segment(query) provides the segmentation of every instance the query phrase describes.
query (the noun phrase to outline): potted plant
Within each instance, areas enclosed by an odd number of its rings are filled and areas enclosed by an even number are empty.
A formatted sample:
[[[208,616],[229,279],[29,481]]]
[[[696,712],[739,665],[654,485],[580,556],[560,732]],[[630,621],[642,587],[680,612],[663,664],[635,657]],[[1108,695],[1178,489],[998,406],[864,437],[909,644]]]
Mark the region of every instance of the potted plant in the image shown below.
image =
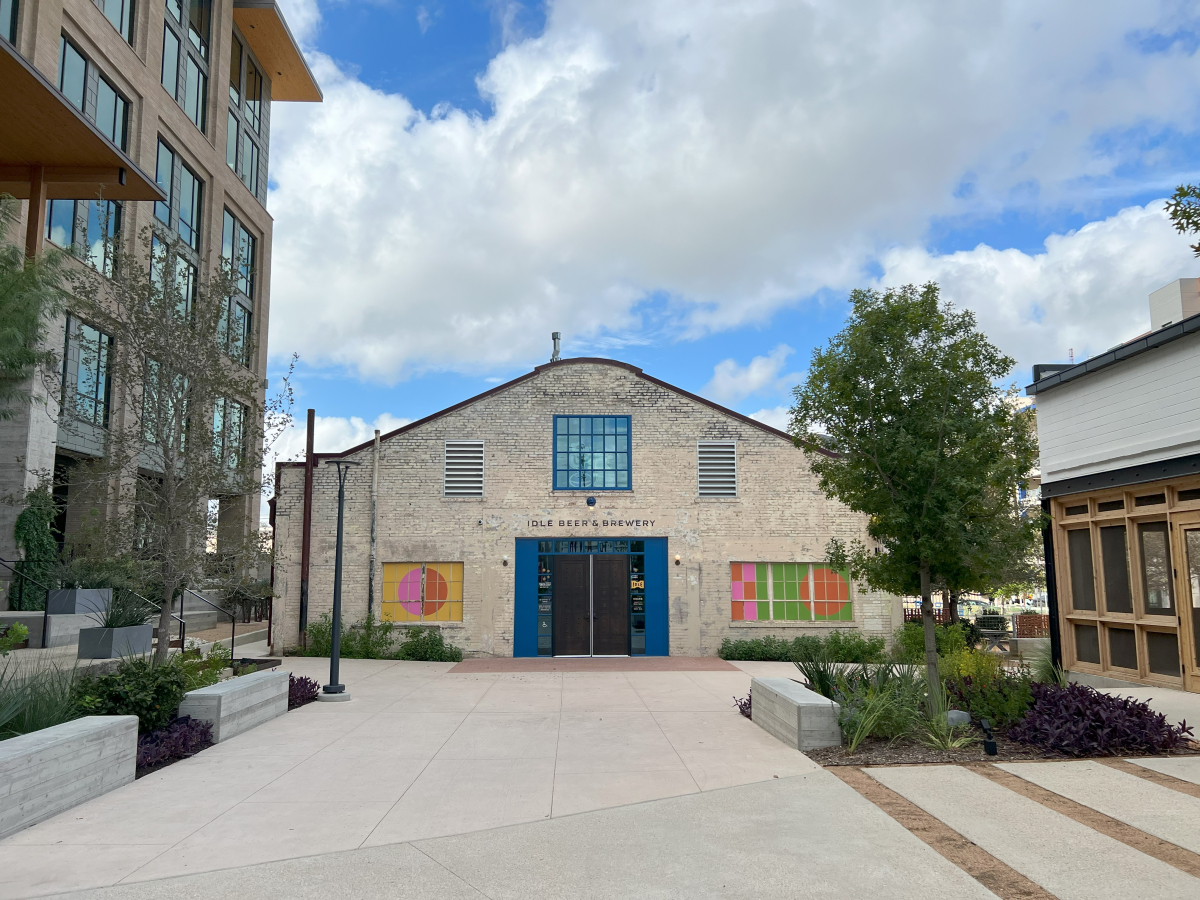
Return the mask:
[[[59,614],[96,614],[103,615],[106,608],[112,603],[112,588],[92,588],[72,587],[49,590],[47,600],[47,610],[50,615]]]
[[[151,603],[128,589],[118,588],[112,590],[112,600],[102,612],[91,613],[91,617],[98,623],[98,627],[80,629],[78,659],[104,659],[147,654],[152,648],[153,626],[147,622],[155,608]]]

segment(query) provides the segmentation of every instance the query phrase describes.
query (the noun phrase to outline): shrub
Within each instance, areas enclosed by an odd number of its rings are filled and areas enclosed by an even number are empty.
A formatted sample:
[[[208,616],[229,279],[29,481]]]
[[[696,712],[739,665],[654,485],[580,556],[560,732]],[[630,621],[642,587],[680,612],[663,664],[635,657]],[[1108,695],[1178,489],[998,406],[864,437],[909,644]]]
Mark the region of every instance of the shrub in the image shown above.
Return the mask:
[[[1059,666],[1054,663],[1050,645],[1048,641],[1034,652],[1031,661],[1031,675],[1034,682],[1053,684],[1064,688],[1069,682],[1065,671]]]
[[[1011,672],[1004,667],[1002,658],[997,655],[970,649],[965,649],[951,654],[940,661],[940,670],[948,696],[956,705],[975,719],[987,719],[995,726],[1006,727],[1020,720],[1032,704],[1031,679],[1026,670]]]
[[[840,674],[834,692],[834,699],[840,704],[839,723],[851,754],[868,737],[876,737],[891,741],[908,734],[920,716],[924,698],[924,682],[913,669],[881,665],[870,671],[865,666]]]
[[[343,621],[341,629],[340,657],[345,658],[374,659],[394,659],[397,651],[394,623],[388,622],[364,621],[348,628]],[[289,654],[317,657],[329,657],[332,652],[332,616],[326,612],[316,621],[309,624],[307,630],[307,645],[302,649],[292,649]]]
[[[138,737],[136,768],[140,771],[162,765],[168,762],[189,757],[212,744],[212,724],[187,716],[173,719],[167,726]]]
[[[1071,756],[1107,756],[1146,753],[1159,753],[1185,746],[1194,730],[1184,722],[1172,727],[1163,714],[1155,712],[1144,702],[1104,694],[1082,684],[1070,684],[1064,687],[1035,682],[1032,686],[1033,705],[1023,720],[1009,729],[1008,735],[1012,740]]]
[[[734,704],[742,715],[752,719],[752,697],[750,693],[744,698],[740,698],[734,697]]]
[[[173,661],[158,665],[149,659],[130,658],[122,661],[115,672],[97,677],[84,677],[76,683],[76,705],[83,715],[136,715],[139,720],[139,733],[146,734],[165,727],[174,717],[187,687],[188,677],[184,669]]]
[[[924,662],[925,656],[923,625],[918,622],[906,622],[896,636],[893,653],[898,662],[909,664],[919,664]],[[946,656],[967,648],[966,630],[962,622],[952,625],[938,625],[935,629],[935,639],[938,656]]]
[[[7,656],[10,650],[25,642],[28,637],[28,628],[20,623],[12,623],[6,626],[0,627],[0,656]]]
[[[717,654],[723,659],[743,661],[773,661],[796,662],[823,659],[834,662],[853,663],[883,662],[886,657],[884,638],[875,636],[866,637],[855,631],[833,631],[823,637],[819,635],[800,635],[790,641],[770,635],[742,640],[724,639]]]
[[[289,694],[288,709],[292,710],[316,700],[320,688],[318,682],[311,678],[302,676],[298,678],[293,675],[289,675]]]
[[[416,626],[406,629],[405,636],[396,653],[396,658],[403,660],[448,662],[460,662],[463,657],[462,650],[452,645],[445,644],[441,629]]]
[[[73,693],[74,669],[59,669],[47,664],[42,664],[35,668],[17,673],[6,667],[0,671],[0,740],[32,732],[73,720],[83,714],[76,707]]]

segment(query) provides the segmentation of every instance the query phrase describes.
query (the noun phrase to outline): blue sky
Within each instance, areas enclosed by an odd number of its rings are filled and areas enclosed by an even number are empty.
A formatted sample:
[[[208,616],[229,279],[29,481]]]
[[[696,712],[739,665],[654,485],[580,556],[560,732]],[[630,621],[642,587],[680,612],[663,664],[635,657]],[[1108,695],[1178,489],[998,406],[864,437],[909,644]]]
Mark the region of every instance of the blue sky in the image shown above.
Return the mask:
[[[1199,104],[1195,77],[1198,21],[1189,4],[1080,4],[1102,20],[1090,29],[1074,27],[1069,8],[1056,20],[959,22],[956,33],[928,35],[931,46],[969,40],[972,27],[995,44],[996,70],[976,87],[920,102],[902,82],[946,81],[919,45],[895,72],[880,62],[877,90],[857,93],[837,61],[793,72],[809,22],[799,7],[778,21],[712,22],[730,12],[698,4],[681,26],[677,11],[573,1],[552,6],[491,2],[295,2],[312,15],[307,25],[289,12],[327,94],[323,108],[277,107],[271,208],[276,218],[271,348],[273,377],[297,351],[296,405],[338,419],[419,418],[517,375],[550,357],[550,330],[565,331],[565,354],[615,356],[667,381],[776,423],[810,354],[842,326],[850,287],[936,278],[955,302],[975,309],[994,340],[1020,360],[1013,379],[1025,385],[1030,365],[1098,351],[1140,330],[1148,290],[1195,270],[1184,240],[1174,240],[1153,205],[1182,180],[1196,180]],[[374,174],[348,189],[358,233],[341,257],[320,255],[330,233],[315,230],[323,212],[297,185],[345,133],[367,136],[353,168]],[[683,206],[727,175],[736,188],[696,200],[696,212],[664,217],[677,241],[658,226],[639,241],[622,234],[658,212],[651,202],[662,175],[637,182],[628,163],[661,155],[677,135],[717,134],[710,157],[693,159],[704,184],[663,192],[662,206]],[[779,121],[798,109],[829,122],[828,150],[805,128],[778,138],[797,147],[795,167],[760,141],[727,148],[738,127],[753,133],[756,103],[764,121]],[[831,10],[822,22],[825,55],[841,29],[853,58],[862,23]],[[894,82],[908,119],[928,117],[907,134],[874,99]],[[605,207],[605,185],[626,182],[626,204],[651,203],[626,219]],[[634,137],[623,132],[624,108],[657,102]],[[842,95],[836,110],[822,110],[807,85],[824,80]],[[781,207],[766,171],[775,165],[798,201]],[[797,28],[798,47],[774,46],[771,32]],[[842,183],[845,200],[821,194],[824,179]],[[641,134],[678,117],[658,144]],[[544,237],[513,245],[510,234],[524,228]],[[1041,40],[1051,41],[1063,59],[1048,63]],[[691,47],[703,48],[703,71],[689,60]],[[347,440],[362,435],[361,423],[336,433]],[[311,290],[325,284],[337,303]],[[558,192],[583,198],[562,206]],[[542,166],[557,177],[537,183]],[[839,167],[838,156],[865,160]],[[858,115],[867,126],[843,126]]]

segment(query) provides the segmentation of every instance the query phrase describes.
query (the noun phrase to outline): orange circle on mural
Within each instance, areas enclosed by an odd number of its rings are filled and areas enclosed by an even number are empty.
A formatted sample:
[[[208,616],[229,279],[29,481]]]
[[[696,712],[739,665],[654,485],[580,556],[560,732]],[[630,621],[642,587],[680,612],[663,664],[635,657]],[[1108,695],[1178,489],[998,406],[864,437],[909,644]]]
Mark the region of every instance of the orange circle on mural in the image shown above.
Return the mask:
[[[814,612],[818,618],[836,618],[849,603],[849,585],[840,573],[824,566],[813,566]]]

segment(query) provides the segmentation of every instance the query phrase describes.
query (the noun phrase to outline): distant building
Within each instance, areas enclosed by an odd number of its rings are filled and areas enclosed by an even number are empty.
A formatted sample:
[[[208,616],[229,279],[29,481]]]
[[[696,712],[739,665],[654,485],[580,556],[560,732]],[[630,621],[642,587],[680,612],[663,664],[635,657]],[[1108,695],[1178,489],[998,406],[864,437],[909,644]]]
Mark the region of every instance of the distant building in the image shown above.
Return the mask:
[[[1197,279],[1181,279],[1150,295],[1153,331],[1076,365],[1034,366],[1034,383],[1026,389],[1037,404],[1042,507],[1050,516],[1045,545],[1053,645],[1065,668],[1078,680],[1109,683],[1135,682],[1200,691],[1197,663],[1200,656],[1200,300]]]
[[[517,656],[715,655],[724,638],[791,637],[846,629],[888,639],[902,617],[899,599],[863,587],[823,562],[829,538],[867,540],[867,517],[826,496],[789,435],[612,360],[580,358],[553,361],[503,385],[345,452],[316,454],[310,501],[305,503],[305,463],[279,463],[274,504],[276,594],[272,638],[278,650],[298,644],[301,629],[331,609],[337,511],[336,459],[356,462],[346,486],[343,588],[344,621],[378,620],[435,627],[472,655]],[[305,521],[312,547],[305,559]]]

